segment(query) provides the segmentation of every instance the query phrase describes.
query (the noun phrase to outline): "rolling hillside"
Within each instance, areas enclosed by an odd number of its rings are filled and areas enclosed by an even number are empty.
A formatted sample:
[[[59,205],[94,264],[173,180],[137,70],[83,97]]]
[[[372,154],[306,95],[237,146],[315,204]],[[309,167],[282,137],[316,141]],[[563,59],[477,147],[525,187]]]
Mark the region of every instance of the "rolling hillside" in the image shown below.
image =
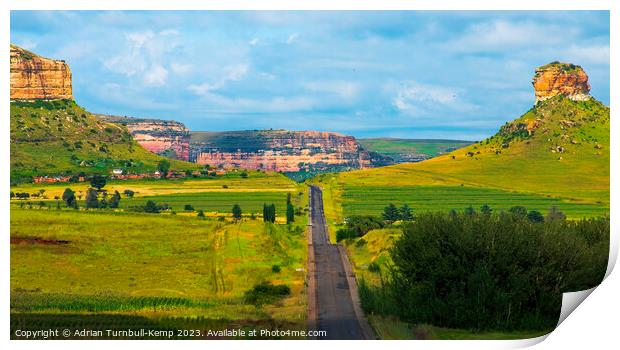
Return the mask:
[[[431,139],[409,139],[387,138],[370,138],[366,139],[359,139],[358,141],[365,149],[379,153],[391,157],[396,163],[413,162],[420,161],[434,157],[468,145],[472,143],[471,141]]]
[[[115,168],[120,168],[132,173],[138,173],[156,170],[157,164],[162,158],[146,150],[134,141],[126,128],[120,125],[103,122],[79,106],[72,100],[57,100],[53,101],[12,101],[10,106],[11,140],[11,183],[29,181],[34,175],[55,175],[85,173],[106,173]],[[172,167],[179,170],[197,168],[198,166],[190,163],[171,160]]]
[[[442,156],[418,163],[411,163],[326,176],[315,180],[328,189],[328,196],[332,201],[332,220],[339,221],[343,215],[360,214],[378,214],[387,203],[409,203],[414,209],[439,210],[462,209],[470,205],[477,207],[486,203],[498,209],[506,209],[513,205],[522,205],[545,212],[551,205],[556,205],[571,217],[596,216],[609,212],[609,170],[610,125],[609,108],[594,99],[578,101],[559,95],[540,102],[521,117],[503,126],[495,136]],[[514,201],[516,192],[530,196]]]

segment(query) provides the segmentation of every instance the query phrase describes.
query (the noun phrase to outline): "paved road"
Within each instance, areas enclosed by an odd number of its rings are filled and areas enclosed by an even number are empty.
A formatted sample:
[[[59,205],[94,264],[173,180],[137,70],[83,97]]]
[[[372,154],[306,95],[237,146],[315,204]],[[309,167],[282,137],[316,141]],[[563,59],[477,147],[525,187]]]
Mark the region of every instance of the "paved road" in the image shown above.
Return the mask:
[[[311,207],[312,237],[315,264],[314,268],[316,275],[315,283],[316,293],[316,328],[327,332],[326,336],[319,339],[365,339],[363,332],[355,312],[354,305],[341,255],[336,245],[330,243],[327,235],[321,190],[317,187],[311,185],[310,203]]]

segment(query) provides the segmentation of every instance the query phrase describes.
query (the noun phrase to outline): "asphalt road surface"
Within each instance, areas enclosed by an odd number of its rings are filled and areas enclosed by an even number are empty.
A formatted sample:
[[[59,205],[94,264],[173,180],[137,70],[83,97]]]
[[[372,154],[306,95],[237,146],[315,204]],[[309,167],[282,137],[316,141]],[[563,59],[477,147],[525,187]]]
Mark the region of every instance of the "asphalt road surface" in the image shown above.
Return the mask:
[[[311,186],[311,202],[312,210],[311,214],[312,226],[312,240],[314,252],[316,279],[316,299],[317,317],[316,324],[317,330],[326,331],[326,336],[319,339],[364,339],[364,335],[355,313],[354,306],[341,256],[336,245],[330,243],[326,230],[322,193],[318,187]]]

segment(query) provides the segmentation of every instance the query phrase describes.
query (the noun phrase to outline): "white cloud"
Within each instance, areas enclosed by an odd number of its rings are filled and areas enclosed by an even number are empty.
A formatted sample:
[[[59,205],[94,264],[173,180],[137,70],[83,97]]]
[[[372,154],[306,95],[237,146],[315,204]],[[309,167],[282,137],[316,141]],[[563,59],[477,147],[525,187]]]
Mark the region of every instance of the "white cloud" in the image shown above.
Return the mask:
[[[130,33],[126,35],[126,39],[130,41],[132,45],[132,49],[135,50],[142,48],[146,42],[152,39],[155,35],[152,31],[148,31],[144,32],[140,32]]]
[[[166,84],[169,74],[169,69],[178,74],[185,72],[189,70],[188,65],[177,63],[172,64],[168,67],[168,59],[169,53],[175,49],[176,40],[170,36],[178,35],[178,31],[174,29],[166,29],[156,33],[149,30],[141,32],[126,33],[125,36],[126,41],[124,49],[117,55],[104,60],[104,65],[108,70],[125,75],[128,77],[137,77],[136,81],[141,81],[147,86],[161,86]]]
[[[231,98],[214,93],[208,92],[202,95],[203,100],[210,106],[210,112],[227,112],[231,111],[240,112],[247,111],[255,113],[281,113],[305,111],[316,107],[319,102],[312,98],[304,96],[276,96],[269,98],[262,99],[240,98]]]
[[[393,100],[393,104],[401,111],[416,110],[423,106],[428,107],[435,105],[440,105],[449,106],[454,104],[457,100],[457,91],[451,88],[421,84],[414,82],[408,82],[401,87],[397,92]]]
[[[289,35],[286,41],[287,44],[291,44],[295,42],[299,36],[299,34],[297,33],[293,33]]]
[[[187,74],[193,70],[193,66],[191,64],[187,64],[175,62],[171,62],[170,67],[175,74],[182,75]]]
[[[166,29],[159,32],[159,35],[166,36],[177,35],[179,34],[178,30],[174,29]]]
[[[447,42],[445,47],[451,50],[462,52],[497,51],[501,51],[509,47],[525,47],[535,45],[552,45],[560,43],[569,42],[579,35],[579,29],[551,24],[541,24],[529,21],[517,22],[512,22],[504,20],[494,20],[496,21],[481,22],[470,26],[463,35],[454,40]]]
[[[168,76],[168,72],[165,68],[160,65],[154,65],[147,71],[144,77],[146,84],[152,86],[161,86],[165,84]]]
[[[34,42],[34,41],[27,39],[21,42],[17,45],[27,50],[33,50],[37,47],[37,43]]]
[[[243,79],[249,70],[249,64],[236,64],[222,68],[223,76],[213,82],[205,82],[201,84],[195,84],[188,86],[188,90],[198,95],[205,95],[217,90],[224,88],[228,82],[237,81]]]
[[[259,40],[258,38],[252,38],[248,43],[250,44],[248,45],[254,46],[258,44]]]
[[[302,85],[308,90],[319,92],[324,92],[336,95],[346,99],[352,99],[356,97],[361,89],[360,83],[353,82],[347,81],[338,80],[334,81],[321,81],[307,82]]]
[[[573,44],[567,48],[565,52],[562,56],[566,57],[566,61],[571,62],[577,64],[609,64],[610,60],[610,49],[609,45],[593,45],[579,46]]]

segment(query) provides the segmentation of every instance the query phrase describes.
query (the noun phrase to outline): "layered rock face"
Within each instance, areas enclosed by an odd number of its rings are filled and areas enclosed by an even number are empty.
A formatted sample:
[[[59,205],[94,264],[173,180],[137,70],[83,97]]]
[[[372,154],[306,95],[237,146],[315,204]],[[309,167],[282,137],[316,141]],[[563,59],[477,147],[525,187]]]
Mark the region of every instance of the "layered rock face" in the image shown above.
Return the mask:
[[[189,131],[184,124],[174,121],[151,119],[147,119],[98,115],[99,118],[109,122],[125,125],[132,136],[142,147],[154,153],[171,158],[188,161],[189,160],[190,138]]]
[[[536,103],[559,95],[563,95],[573,100],[587,100],[591,98],[589,94],[590,88],[588,81],[588,77],[585,72],[580,66],[565,63],[554,62],[540,67],[536,71],[532,83],[534,87],[536,99]]]
[[[313,171],[350,168],[357,169],[390,164],[391,159],[364,150],[354,137],[330,132],[306,131],[265,130],[261,131],[243,131],[214,133],[202,132],[192,133],[190,159],[200,164],[205,164],[227,168],[255,169],[286,172]]]
[[[10,100],[42,100],[73,99],[72,90],[72,76],[68,65],[63,61],[44,58],[33,53],[11,44],[10,47]]]

